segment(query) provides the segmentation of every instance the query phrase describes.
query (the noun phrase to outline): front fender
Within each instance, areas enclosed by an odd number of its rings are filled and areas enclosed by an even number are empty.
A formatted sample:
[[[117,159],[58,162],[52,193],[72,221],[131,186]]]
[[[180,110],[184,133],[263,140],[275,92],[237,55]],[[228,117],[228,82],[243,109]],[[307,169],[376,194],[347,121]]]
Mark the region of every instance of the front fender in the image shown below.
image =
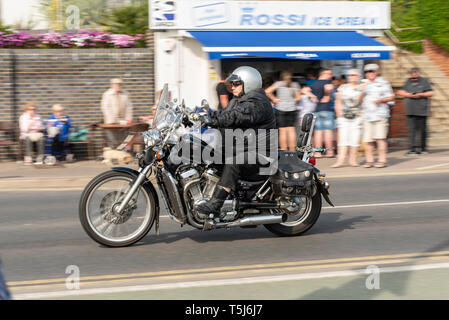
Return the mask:
[[[155,218],[156,222],[156,233],[159,234],[159,219],[160,209],[158,195],[156,190],[152,183],[146,177],[142,186],[148,191],[146,192],[148,192],[152,194],[155,201],[156,214]],[[112,167],[111,170],[119,172],[123,172],[128,173],[134,177],[134,178],[138,178],[139,172],[133,169],[126,167]]]

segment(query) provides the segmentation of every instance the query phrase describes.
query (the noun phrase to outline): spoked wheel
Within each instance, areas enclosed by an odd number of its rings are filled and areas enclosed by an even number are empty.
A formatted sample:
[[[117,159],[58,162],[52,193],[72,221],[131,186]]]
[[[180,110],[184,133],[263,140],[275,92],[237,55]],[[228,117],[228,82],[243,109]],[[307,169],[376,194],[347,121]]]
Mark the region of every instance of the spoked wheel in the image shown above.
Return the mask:
[[[300,209],[294,212],[282,211],[288,214],[288,218],[284,223],[264,225],[268,230],[278,235],[283,236],[294,236],[299,235],[304,233],[312,227],[316,222],[320,214],[322,205],[321,196],[320,192],[316,192],[316,194],[312,197],[301,196],[302,205]]]
[[[84,229],[91,238],[101,244],[108,246],[118,247],[130,245],[140,240],[148,233],[151,228],[155,218],[156,212],[154,195],[142,186],[139,187],[121,214],[117,214],[113,209],[119,205],[134,182],[134,177],[126,172],[108,171],[96,177],[88,184],[83,193],[80,200],[79,214],[81,223]]]

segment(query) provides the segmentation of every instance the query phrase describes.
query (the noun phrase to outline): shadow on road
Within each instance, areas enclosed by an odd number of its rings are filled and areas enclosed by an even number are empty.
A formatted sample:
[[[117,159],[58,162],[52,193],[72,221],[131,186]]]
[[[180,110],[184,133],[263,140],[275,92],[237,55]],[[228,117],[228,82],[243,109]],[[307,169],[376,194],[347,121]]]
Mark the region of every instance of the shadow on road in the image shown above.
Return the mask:
[[[219,242],[229,242],[243,240],[266,239],[278,237],[262,227],[252,229],[248,229],[234,228],[230,230],[216,230],[209,232],[198,230],[194,230],[166,233],[162,233],[159,235],[154,235],[148,236],[133,246],[147,245],[161,243],[169,244],[186,239],[192,240],[198,243]]]
[[[222,229],[209,231],[191,230],[185,231],[181,229],[177,232],[163,233],[163,230],[160,235],[154,235],[154,233],[146,237],[138,243],[132,246],[138,246],[162,243],[169,244],[188,239],[192,240],[198,243],[228,242],[244,240],[279,238],[278,236],[270,232],[261,225],[256,228],[233,228],[229,230]],[[309,235],[328,233],[336,233],[351,229],[355,229],[356,224],[371,218],[371,216],[362,216],[341,220],[339,219],[344,215],[341,213],[326,213],[321,215],[316,224],[307,232],[300,237],[305,237]]]
[[[340,220],[344,214],[340,212],[325,212],[327,213],[322,213],[316,224],[308,233],[309,234],[337,233],[345,230],[349,230],[354,229],[357,224],[363,222],[373,217],[371,215],[359,216],[351,218]]]
[[[304,300],[329,299],[361,299],[366,300],[378,298],[382,294],[389,293],[399,298],[407,299],[407,289],[412,272],[408,271],[406,272],[380,273],[380,289],[368,289],[366,286],[366,280],[370,274],[365,275],[361,275],[350,281],[336,288],[325,287],[315,291],[305,296],[298,297],[298,299]],[[448,250],[449,246],[449,239],[428,249],[424,253]],[[413,265],[417,263],[410,259],[410,261],[405,263],[407,265]],[[432,287],[427,289],[431,291]]]
[[[416,159],[416,157],[406,157],[405,154],[403,156],[397,157],[388,157],[387,159],[387,163],[389,167],[394,166],[399,164],[404,163],[408,161]]]

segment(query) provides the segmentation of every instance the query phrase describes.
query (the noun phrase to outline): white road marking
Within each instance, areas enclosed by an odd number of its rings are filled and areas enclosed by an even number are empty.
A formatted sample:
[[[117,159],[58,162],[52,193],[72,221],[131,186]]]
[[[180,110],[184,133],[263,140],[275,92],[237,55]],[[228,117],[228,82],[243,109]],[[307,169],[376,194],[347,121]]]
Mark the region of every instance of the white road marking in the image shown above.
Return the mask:
[[[356,270],[344,270],[340,271],[296,274],[277,276],[249,277],[234,279],[207,280],[160,284],[101,288],[45,292],[14,295],[13,298],[18,300],[37,299],[91,295],[145,291],[187,288],[200,287],[206,287],[228,285],[235,285],[278,282],[303,280],[353,276],[362,275],[366,275],[366,269],[360,269]],[[440,263],[436,264],[426,264],[379,268],[380,273],[408,272],[413,271],[436,269],[444,269],[449,268],[449,263]]]
[[[369,207],[386,206],[407,205],[424,204],[428,203],[449,202],[449,199],[440,199],[436,200],[432,200],[418,201],[400,202],[382,203],[363,204],[355,205],[347,205],[331,207],[327,206],[328,207],[324,207],[321,209],[333,209],[348,208]]]
[[[448,166],[449,165],[449,161],[448,163],[439,164],[428,166],[416,168],[416,170],[424,170],[440,167],[444,166]]]

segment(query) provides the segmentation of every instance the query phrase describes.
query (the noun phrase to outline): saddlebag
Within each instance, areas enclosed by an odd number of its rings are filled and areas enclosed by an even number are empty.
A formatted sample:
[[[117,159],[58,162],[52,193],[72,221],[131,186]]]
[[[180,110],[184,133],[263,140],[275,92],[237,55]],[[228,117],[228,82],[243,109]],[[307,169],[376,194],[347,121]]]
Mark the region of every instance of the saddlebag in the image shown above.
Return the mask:
[[[276,174],[272,175],[269,179],[273,187],[274,196],[290,196],[303,195],[310,196],[313,192],[313,167],[312,165],[301,160],[295,151],[280,151],[279,156],[278,169]]]

